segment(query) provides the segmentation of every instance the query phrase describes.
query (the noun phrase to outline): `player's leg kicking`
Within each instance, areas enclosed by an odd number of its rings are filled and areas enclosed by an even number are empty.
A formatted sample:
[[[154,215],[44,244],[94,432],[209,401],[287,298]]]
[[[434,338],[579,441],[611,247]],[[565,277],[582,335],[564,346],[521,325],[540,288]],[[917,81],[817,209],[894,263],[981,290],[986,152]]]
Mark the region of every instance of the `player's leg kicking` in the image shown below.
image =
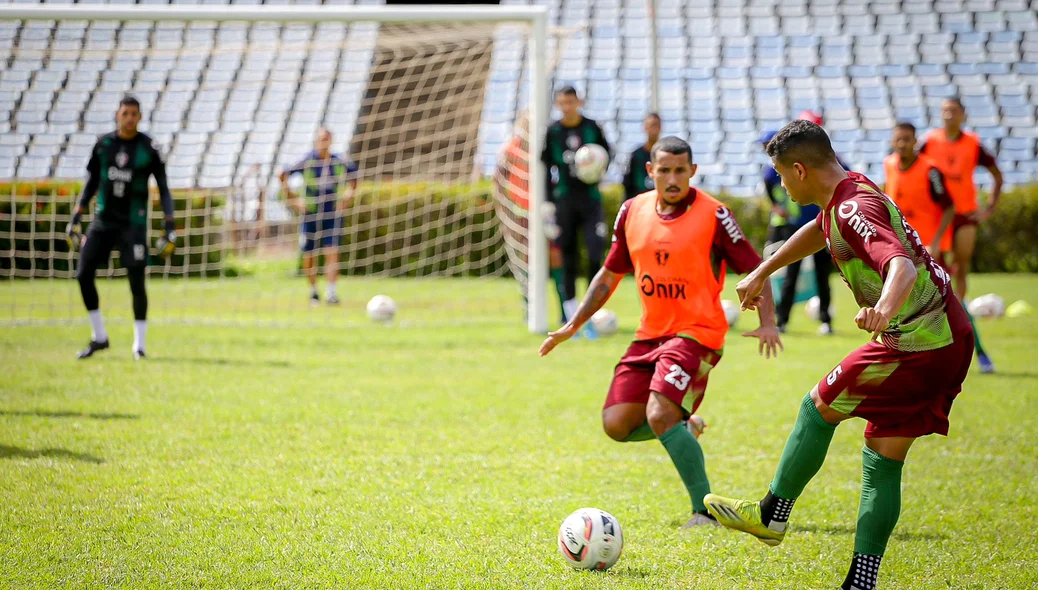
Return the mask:
[[[752,534],[765,544],[774,546],[782,542],[793,506],[823,463],[837,424],[852,417],[862,417],[869,421],[865,432],[866,442],[862,452],[862,488],[852,561],[842,590],[871,590],[876,587],[878,570],[890,536],[899,518],[901,495],[901,473],[909,449],[917,436],[948,433],[948,413],[966,375],[973,352],[972,334],[959,332],[952,344],[936,350],[912,353],[897,353],[878,343],[871,343],[857,350],[843,361],[804,398],[796,423],[783,451],[776,474],[764,498],[758,502],[734,499],[709,494],[704,498],[708,509],[724,526]]]
[[[636,442],[657,438],[670,456],[688,492],[692,504],[693,516],[682,528],[716,523],[708,514],[702,498],[710,491],[703,452],[697,440],[706,425],[701,418],[693,414],[702,400],[709,371],[719,360],[719,355],[689,339],[677,337],[662,341],[635,341],[617,366],[603,412],[603,428],[608,436],[619,442]]]

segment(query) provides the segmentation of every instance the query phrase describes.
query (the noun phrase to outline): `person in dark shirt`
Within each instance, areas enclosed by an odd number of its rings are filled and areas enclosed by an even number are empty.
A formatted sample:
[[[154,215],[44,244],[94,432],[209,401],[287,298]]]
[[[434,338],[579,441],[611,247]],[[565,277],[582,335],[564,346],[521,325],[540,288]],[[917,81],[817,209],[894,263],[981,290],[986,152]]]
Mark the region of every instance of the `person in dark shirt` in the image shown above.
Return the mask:
[[[173,200],[168,187],[163,156],[151,138],[137,130],[141,117],[140,103],[134,98],[127,96],[121,100],[116,115],[118,130],[101,136],[93,148],[87,167],[87,179],[65,232],[70,246],[81,248],[77,277],[92,329],[92,337],[87,347],[78,353],[78,359],[90,358],[95,352],[109,348],[108,337],[99,307],[99,297],[95,282],[96,269],[107,266],[112,249],[119,247],[121,266],[126,269],[131,289],[135,321],[133,351],[134,358],[138,360],[145,358],[146,319],[148,302],[145,287],[145,270],[148,263],[148,227],[150,203],[148,178],[154,176],[164,214],[164,234],[158,244],[159,256],[168,257],[175,251],[176,235],[173,216]],[[85,237],[81,236],[81,221],[96,193],[94,215]]]
[[[648,113],[643,122],[643,127],[646,134],[646,140],[644,144],[637,147],[630,155],[626,171],[623,178],[623,184],[625,201],[640,194],[655,189],[655,183],[647,171],[647,166],[651,161],[651,151],[661,134],[661,119],[657,113]]]
[[[588,281],[592,279],[601,267],[608,229],[604,217],[601,195],[598,184],[587,184],[579,179],[573,166],[574,155],[581,146],[591,144],[601,145],[611,155],[612,151],[600,126],[593,120],[581,114],[582,101],[573,87],[565,86],[555,94],[555,104],[562,114],[561,119],[552,123],[548,128],[541,158],[548,171],[548,201],[554,205],[556,223],[559,233],[557,241],[562,251],[564,266],[564,281],[566,320],[571,319],[577,308],[576,283],[580,260],[577,239],[578,231],[582,234],[588,257]],[[584,335],[595,337],[589,323]]]

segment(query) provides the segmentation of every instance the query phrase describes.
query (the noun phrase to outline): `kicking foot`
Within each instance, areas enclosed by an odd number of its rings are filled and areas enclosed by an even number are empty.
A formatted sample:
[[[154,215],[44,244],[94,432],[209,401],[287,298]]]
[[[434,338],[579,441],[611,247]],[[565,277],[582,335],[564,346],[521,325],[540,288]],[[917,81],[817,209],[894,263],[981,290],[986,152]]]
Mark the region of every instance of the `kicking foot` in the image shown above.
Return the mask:
[[[703,499],[710,514],[714,516],[720,524],[726,527],[745,532],[758,538],[761,542],[771,546],[776,546],[784,540],[785,531],[775,531],[768,528],[762,522],[759,502],[726,498],[713,494],[707,494]]]
[[[820,326],[817,332],[820,335],[830,336],[834,334],[832,326],[829,322],[823,322]]]
[[[332,294],[327,296],[326,301],[328,305],[338,305],[340,302],[339,298],[334,294]]]
[[[109,344],[108,339],[102,342],[98,342],[91,340],[87,347],[77,353],[77,359],[85,359],[91,357],[96,352],[109,348]]]
[[[691,519],[679,528],[688,529],[703,526],[710,526],[717,527],[721,526],[715,518],[707,514],[696,512]]]
[[[136,349],[138,350],[134,350],[133,354],[134,360],[145,360],[146,356],[145,351],[141,349]]]
[[[991,374],[995,372],[995,367],[992,361],[988,355],[982,353],[978,353],[977,357],[980,368],[981,374]]]
[[[704,420],[700,416],[692,414],[685,422],[686,429],[697,439],[703,434],[707,426]]]

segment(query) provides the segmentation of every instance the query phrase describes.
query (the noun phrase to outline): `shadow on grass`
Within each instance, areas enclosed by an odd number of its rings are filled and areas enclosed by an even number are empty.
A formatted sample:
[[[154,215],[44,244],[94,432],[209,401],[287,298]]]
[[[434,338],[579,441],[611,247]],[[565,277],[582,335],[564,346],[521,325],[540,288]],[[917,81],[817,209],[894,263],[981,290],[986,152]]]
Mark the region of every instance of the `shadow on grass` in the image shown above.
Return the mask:
[[[0,459],[37,459],[41,458],[66,459],[91,463],[100,464],[104,463],[104,459],[83,453],[79,453],[63,449],[50,448],[41,450],[29,450],[11,446],[0,445]]]
[[[20,411],[0,410],[0,416],[31,417],[58,418],[86,418],[100,420],[135,420],[140,418],[140,415],[136,414],[106,413],[88,413],[65,411],[45,411],[41,410],[25,411]]]
[[[821,525],[805,524],[792,527],[793,533],[800,532],[816,533],[838,535],[853,535],[855,532],[855,527],[850,525]],[[947,535],[940,533],[927,533],[895,530],[890,537],[898,540],[919,541],[929,541],[944,540],[948,538]]]
[[[149,357],[148,363],[194,364],[198,365],[221,366],[260,366],[284,368],[293,367],[290,362],[283,360],[256,360],[234,359],[214,357]]]

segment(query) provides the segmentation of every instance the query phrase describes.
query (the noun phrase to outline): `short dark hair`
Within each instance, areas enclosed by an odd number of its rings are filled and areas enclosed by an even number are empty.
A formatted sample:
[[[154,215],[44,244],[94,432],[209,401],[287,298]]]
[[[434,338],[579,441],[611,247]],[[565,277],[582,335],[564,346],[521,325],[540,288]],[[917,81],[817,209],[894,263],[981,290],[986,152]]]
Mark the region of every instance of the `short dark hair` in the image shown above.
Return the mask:
[[[954,95],[943,99],[946,101],[955,103],[959,108],[965,111],[965,107],[961,99],[958,95]]]
[[[136,98],[130,95],[125,95],[120,101],[119,106],[131,106],[135,107],[139,110],[141,110],[140,103]]]
[[[575,87],[567,85],[562,87],[556,91],[555,96],[558,97],[563,95],[568,96],[579,98],[579,95]]]
[[[906,121],[899,121],[894,128],[896,130],[905,130],[910,132],[914,135],[917,131],[915,125],[910,122]]]
[[[661,121],[661,118],[659,114],[655,112],[648,112],[643,119],[643,120],[647,119],[652,118],[656,119],[657,121]]]
[[[651,158],[654,163],[658,159],[658,154],[662,152],[679,156],[683,154],[687,154],[691,164],[693,160],[691,147],[686,141],[674,136],[667,136],[656,142],[651,151]]]
[[[804,120],[795,120],[783,127],[766,145],[765,149],[769,157],[786,165],[797,162],[814,167],[819,167],[838,161],[828,136],[822,127],[812,122]]]

